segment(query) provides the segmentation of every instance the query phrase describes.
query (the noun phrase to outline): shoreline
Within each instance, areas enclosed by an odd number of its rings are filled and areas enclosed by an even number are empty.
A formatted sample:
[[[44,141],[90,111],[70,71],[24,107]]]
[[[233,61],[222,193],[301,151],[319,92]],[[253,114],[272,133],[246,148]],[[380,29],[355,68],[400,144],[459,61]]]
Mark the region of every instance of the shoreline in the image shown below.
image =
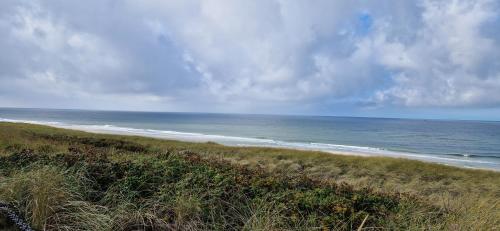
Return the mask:
[[[389,155],[370,153],[355,152],[343,151],[332,151],[317,149],[299,148],[293,147],[279,146],[251,145],[232,145],[223,143],[219,143],[215,141],[209,140],[189,140],[177,139],[159,136],[144,134],[129,132],[112,131],[97,129],[86,129],[70,128],[63,126],[51,126],[56,128],[60,128],[99,134],[119,135],[134,136],[139,136],[143,137],[160,139],[165,140],[170,140],[188,142],[202,143],[209,142],[213,142],[221,145],[233,147],[254,147],[273,148],[294,150],[305,151],[315,151],[322,152],[334,155],[344,155],[348,156],[369,157],[386,157],[390,158],[414,160],[422,161],[428,163],[433,163],[442,165],[447,166],[457,167],[466,169],[485,170],[500,172],[500,169],[489,168],[473,167],[468,166],[464,165],[458,165],[450,164],[443,162],[428,160],[429,159],[443,159],[443,158],[432,156],[427,156],[416,154],[407,154],[407,155],[394,152],[396,155]],[[462,160],[457,160],[458,162],[462,162]]]
[[[311,143],[326,146],[325,148],[314,148],[301,146],[301,143],[284,142],[282,144],[278,141],[262,139],[231,136],[214,135],[210,135],[198,133],[192,133],[146,129],[140,129],[107,125],[79,125],[56,122],[29,121],[0,118],[0,122],[20,123],[40,125],[64,129],[100,134],[136,136],[166,140],[199,143],[213,142],[222,145],[232,147],[254,147],[273,148],[304,151],[313,151],[328,153],[326,154],[364,157],[385,157],[399,159],[415,160],[428,163],[432,163],[466,169],[473,169],[500,172],[500,168],[491,167],[471,166],[466,165],[463,163],[471,163],[471,160],[454,159],[415,153],[410,153],[398,152],[368,147],[362,147],[342,145]],[[365,149],[360,151],[338,150],[340,148],[354,148]],[[492,162],[484,162],[477,159],[474,163],[479,164]],[[267,141],[267,143],[257,142],[262,140]],[[240,143],[243,139],[247,143]],[[332,150],[329,146],[337,148]]]
[[[136,133],[128,131],[117,131],[101,129],[97,128],[93,129],[78,125],[48,125],[40,123],[26,123],[31,124],[43,125],[52,127],[56,128],[67,129],[76,131],[80,131],[98,134],[117,135],[132,136],[136,136],[166,140],[178,141],[185,142],[202,143],[213,142],[222,145],[232,147],[243,147],[241,148],[250,147],[277,148],[305,151],[317,151],[324,152],[330,154],[342,155],[355,156],[368,157],[383,156],[385,155],[371,155],[366,153],[356,152],[347,152],[318,150],[304,148],[302,149],[298,148],[273,146],[256,145],[252,145],[238,144],[234,145],[223,143],[219,143],[213,140],[200,138],[187,139],[167,137],[166,136],[151,134],[146,134],[138,132]],[[209,136],[219,136],[217,135],[206,135]],[[240,138],[247,139],[242,137],[236,137]]]

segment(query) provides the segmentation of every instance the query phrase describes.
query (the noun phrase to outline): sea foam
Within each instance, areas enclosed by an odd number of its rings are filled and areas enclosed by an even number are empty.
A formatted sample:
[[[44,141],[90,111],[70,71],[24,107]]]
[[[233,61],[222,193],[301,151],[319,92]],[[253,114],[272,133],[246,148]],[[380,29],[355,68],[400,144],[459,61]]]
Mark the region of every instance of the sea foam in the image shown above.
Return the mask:
[[[459,156],[451,154],[449,156],[443,155],[439,156],[420,153],[415,153],[401,152],[372,147],[357,146],[336,144],[320,143],[290,142],[271,139],[219,135],[188,132],[122,127],[109,124],[98,125],[98,124],[89,125],[77,124],[72,124],[54,121],[43,121],[23,120],[0,118],[0,122],[28,123],[33,124],[46,125],[61,128],[78,130],[90,132],[111,134],[130,135],[135,135],[166,139],[194,142],[214,142],[230,146],[251,147],[260,147],[283,148],[326,152],[334,154],[342,154],[368,156],[384,156],[400,158],[406,158],[439,163],[470,168],[480,168],[481,165],[491,165],[494,170],[500,167],[494,162],[471,158],[475,155],[468,154]]]

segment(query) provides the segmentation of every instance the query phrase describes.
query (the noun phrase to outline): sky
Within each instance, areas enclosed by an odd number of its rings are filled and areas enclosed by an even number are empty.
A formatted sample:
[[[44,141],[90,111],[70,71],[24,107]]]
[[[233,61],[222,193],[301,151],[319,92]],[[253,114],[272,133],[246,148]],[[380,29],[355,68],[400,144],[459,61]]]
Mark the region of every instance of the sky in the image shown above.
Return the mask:
[[[500,0],[419,0],[414,1],[322,0],[177,0],[92,0],[78,1],[56,0],[1,0],[0,8],[0,107],[70,108],[109,110],[124,110],[323,115],[500,120]]]

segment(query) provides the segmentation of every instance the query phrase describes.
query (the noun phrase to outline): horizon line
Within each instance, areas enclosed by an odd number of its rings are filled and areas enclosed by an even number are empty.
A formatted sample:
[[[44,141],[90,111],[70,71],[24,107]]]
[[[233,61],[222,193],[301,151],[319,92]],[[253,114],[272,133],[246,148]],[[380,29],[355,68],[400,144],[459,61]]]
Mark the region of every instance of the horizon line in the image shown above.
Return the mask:
[[[489,119],[460,119],[431,118],[405,117],[398,117],[370,116],[360,116],[338,115],[312,114],[290,114],[282,113],[284,114],[274,113],[252,113],[230,112],[212,112],[190,111],[161,111],[139,110],[126,110],[116,109],[112,110],[102,109],[69,108],[64,108],[22,107],[8,107],[0,106],[0,109],[6,109],[37,110],[53,110],[82,111],[114,112],[144,113],[157,113],[198,114],[204,114],[227,115],[244,115],[267,116],[279,116],[302,117],[326,117],[345,118],[349,118],[382,119],[389,119],[412,120],[421,120],[444,121],[459,121],[482,122],[500,122],[500,120]]]

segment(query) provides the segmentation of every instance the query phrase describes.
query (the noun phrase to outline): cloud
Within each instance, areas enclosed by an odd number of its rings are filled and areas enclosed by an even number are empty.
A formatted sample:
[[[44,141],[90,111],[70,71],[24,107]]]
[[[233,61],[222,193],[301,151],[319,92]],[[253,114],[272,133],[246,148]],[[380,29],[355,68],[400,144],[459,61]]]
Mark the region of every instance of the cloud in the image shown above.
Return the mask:
[[[3,52],[0,62],[0,79],[3,83],[0,87],[0,95],[12,102],[18,102],[18,106],[43,107],[84,107],[89,108],[150,110],[156,107],[164,109],[175,109],[168,106],[172,96],[193,85],[189,73],[182,68],[182,61],[170,52],[176,48],[164,45],[160,36],[144,25],[143,21],[138,22],[134,19],[130,19],[125,15],[110,16],[105,14],[110,12],[122,13],[127,10],[118,5],[104,7],[105,12],[96,13],[95,9],[64,1],[36,2],[23,1],[17,2],[5,2],[7,10],[0,12],[0,27],[4,36],[0,39],[0,46]],[[97,2],[90,2],[89,6],[98,7]],[[87,17],[94,12],[95,17]],[[169,74],[176,77],[169,79]]]
[[[142,8],[149,15],[154,15],[163,26],[168,28],[174,41],[184,48],[189,59],[185,60],[200,74],[205,89],[222,101],[233,100],[275,101],[298,101],[331,94],[336,95],[347,95],[338,91],[349,91],[339,88],[353,85],[332,78],[347,78],[339,74],[331,73],[332,69],[327,70],[326,62],[333,63],[333,57],[322,49],[334,49],[337,45],[335,39],[348,40],[338,33],[343,20],[357,14],[351,9],[354,5],[346,3],[333,3],[329,1],[319,1],[312,3],[305,1],[290,2],[286,1],[234,1],[223,4],[217,1],[195,1],[160,3],[153,1],[146,5],[136,2],[131,3],[133,7]],[[321,89],[319,95],[315,89],[317,85]]]
[[[388,102],[410,106],[470,106],[475,107],[500,105],[500,53],[499,38],[487,37],[483,31],[493,29],[487,26],[491,21],[498,25],[498,4],[494,1],[483,0],[473,1],[461,1],[455,0],[453,1],[423,1],[422,26],[416,30],[413,41],[408,43],[398,41],[398,36],[389,34],[386,29],[391,24],[381,24],[374,35],[362,42],[370,43],[371,48],[380,58],[379,64],[392,71],[393,85],[387,89],[379,90],[375,95],[376,100],[382,103]]]
[[[0,48],[3,52],[0,56],[0,103],[7,105],[120,109],[255,112],[303,112],[328,111],[336,105],[388,107],[500,107],[500,36],[499,3],[493,0],[409,1],[379,1],[375,3],[346,1],[300,1],[268,0],[244,1],[190,0],[182,1],[92,0],[81,2],[70,2],[61,0],[41,1],[22,1],[4,0],[0,6]]]

